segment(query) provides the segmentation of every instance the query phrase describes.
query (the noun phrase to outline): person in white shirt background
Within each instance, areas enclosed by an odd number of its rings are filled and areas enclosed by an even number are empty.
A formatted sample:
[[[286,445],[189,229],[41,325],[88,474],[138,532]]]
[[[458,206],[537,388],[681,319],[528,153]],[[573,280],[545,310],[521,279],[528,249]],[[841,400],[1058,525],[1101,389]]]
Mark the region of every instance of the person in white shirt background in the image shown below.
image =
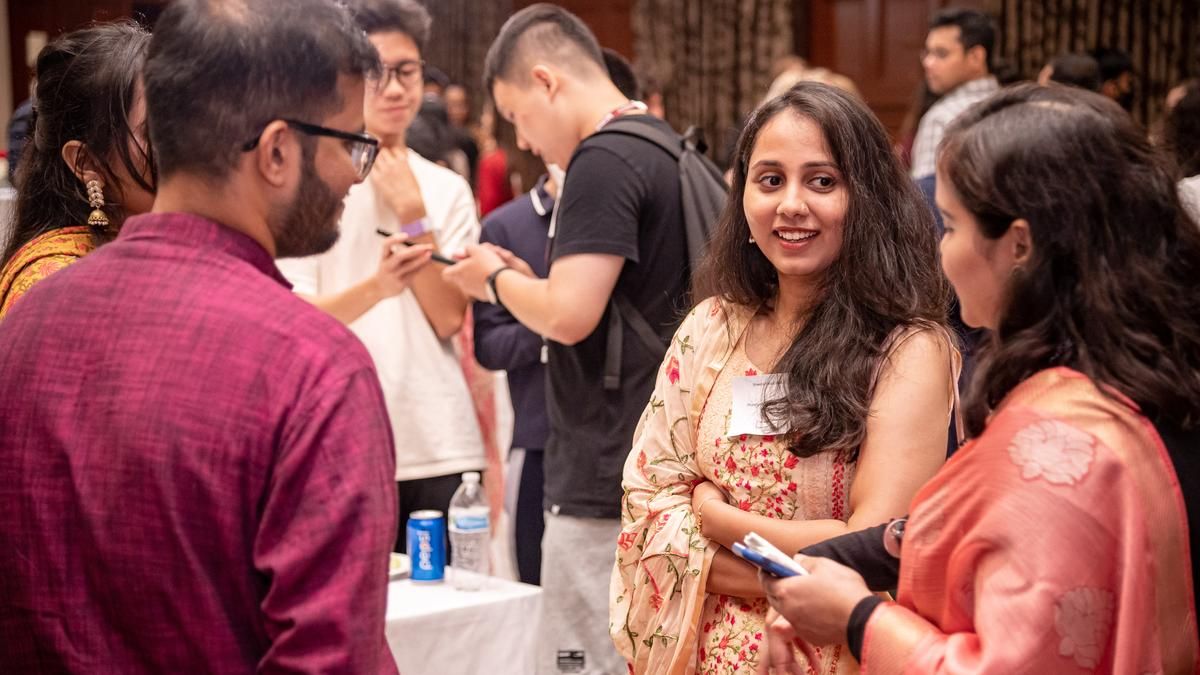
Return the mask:
[[[982,12],[968,9],[948,8],[934,14],[926,39],[922,62],[926,82],[931,92],[941,97],[921,118],[912,150],[911,178],[917,179],[933,174],[935,153],[948,125],[965,110],[998,90],[1000,85],[992,74],[993,53],[996,39],[996,31],[991,19]]]
[[[298,292],[342,321],[363,341],[376,364],[395,438],[400,509],[396,551],[405,550],[404,527],[411,512],[428,508],[446,511],[463,472],[483,470],[485,464],[483,443],[470,394],[451,341],[463,325],[468,299],[441,278],[441,265],[428,259],[434,249],[449,255],[477,242],[480,229],[470,188],[463,178],[413,152],[405,145],[406,132],[420,109],[423,84],[422,50],[432,22],[427,11],[414,0],[351,0],[347,3],[378,52],[383,68],[378,78],[368,82],[364,114],[367,131],[380,139],[381,148],[369,180],[352,188],[345,201],[339,242],[327,253],[309,258],[280,262],[279,266]],[[421,268],[404,279],[400,268],[411,264]]]

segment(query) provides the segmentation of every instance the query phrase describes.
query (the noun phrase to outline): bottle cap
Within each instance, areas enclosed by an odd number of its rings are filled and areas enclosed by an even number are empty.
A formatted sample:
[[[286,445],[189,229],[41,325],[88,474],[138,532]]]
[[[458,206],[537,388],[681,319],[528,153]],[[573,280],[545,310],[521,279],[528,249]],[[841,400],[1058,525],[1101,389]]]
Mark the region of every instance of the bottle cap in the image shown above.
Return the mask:
[[[473,483],[477,484],[481,481],[480,473],[476,472],[467,472],[462,475],[462,479],[464,483]]]

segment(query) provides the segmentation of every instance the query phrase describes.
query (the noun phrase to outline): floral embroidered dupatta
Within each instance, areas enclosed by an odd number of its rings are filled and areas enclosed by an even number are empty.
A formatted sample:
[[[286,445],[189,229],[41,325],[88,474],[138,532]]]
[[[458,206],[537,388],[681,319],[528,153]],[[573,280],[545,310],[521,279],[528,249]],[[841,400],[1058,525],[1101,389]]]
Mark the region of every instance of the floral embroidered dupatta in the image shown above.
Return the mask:
[[[690,504],[693,487],[705,479],[698,467],[694,445],[702,409],[712,387],[754,311],[728,306],[712,298],[701,303],[685,318],[672,341],[657,378],[655,390],[635,432],[633,446],[624,469],[622,523],[610,592],[610,631],[619,652],[631,663],[632,672],[669,675],[695,672],[700,617],[704,605],[707,574],[717,548],[701,535]]]
[[[863,651],[862,673],[1165,673],[1200,672],[1185,506],[1169,457],[1153,426],[1130,405],[1105,397],[1084,375],[1060,367],[1038,373],[1015,388],[1001,404],[981,436],[958,452],[915,498],[903,546],[898,601],[879,607],[868,622]]]
[[[0,271],[0,320],[4,317],[11,308],[14,302],[39,281],[64,268],[95,249],[89,227],[84,226],[57,228],[33,239],[20,248]]]

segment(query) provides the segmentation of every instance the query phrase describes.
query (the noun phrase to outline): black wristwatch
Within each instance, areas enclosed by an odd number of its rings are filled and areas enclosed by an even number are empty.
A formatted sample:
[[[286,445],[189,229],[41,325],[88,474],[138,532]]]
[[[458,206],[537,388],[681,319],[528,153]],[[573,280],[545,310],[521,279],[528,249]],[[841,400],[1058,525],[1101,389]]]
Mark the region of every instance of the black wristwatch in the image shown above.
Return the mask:
[[[496,287],[496,280],[501,272],[512,269],[510,266],[503,266],[492,272],[486,279],[486,290],[489,303],[503,307],[503,303],[499,299]]]

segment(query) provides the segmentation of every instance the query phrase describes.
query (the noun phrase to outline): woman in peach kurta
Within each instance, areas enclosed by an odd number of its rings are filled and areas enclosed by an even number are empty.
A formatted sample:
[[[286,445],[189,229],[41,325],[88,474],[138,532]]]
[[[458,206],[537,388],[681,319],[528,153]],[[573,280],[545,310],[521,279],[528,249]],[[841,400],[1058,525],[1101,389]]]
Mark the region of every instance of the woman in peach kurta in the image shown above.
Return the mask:
[[[766,606],[752,569],[727,549],[752,529],[788,550],[902,513],[913,493],[943,462],[958,356],[946,331],[928,212],[891,153],[883,130],[859,101],[825,85],[806,83],[757,110],[741,140],[731,202],[743,208],[726,210],[700,277],[714,281],[711,295],[685,318],[667,353],[624,470],[623,524],[612,581],[609,629],[634,673],[751,673],[760,659]],[[782,397],[753,403],[738,400],[738,388],[760,375],[775,375],[785,391]],[[858,666],[836,639],[810,664],[819,673],[849,672]],[[744,266],[763,280],[759,296],[727,282]],[[869,261],[876,252],[889,258],[867,266],[890,273],[866,276],[847,269],[841,259]],[[750,408],[767,426],[730,421],[733,410]],[[878,194],[866,195],[863,185],[878,186]]]
[[[966,323],[992,329],[965,405],[967,428],[974,438],[918,493],[901,541],[897,602],[885,604],[870,596],[857,571],[821,557],[800,557],[812,573],[809,577],[763,581],[771,603],[785,618],[770,625],[770,664],[785,673],[797,672],[791,649],[795,636],[814,643],[841,634],[860,645],[865,673],[1200,673],[1200,640],[1196,621],[1195,550],[1200,544],[1200,456],[1200,304],[1194,288],[1200,269],[1200,230],[1179,202],[1171,171],[1124,113],[1101,96],[1079,90],[1026,85],[1007,89],[967,112],[949,130],[939,155],[937,201],[946,218],[941,264],[957,291]]]

